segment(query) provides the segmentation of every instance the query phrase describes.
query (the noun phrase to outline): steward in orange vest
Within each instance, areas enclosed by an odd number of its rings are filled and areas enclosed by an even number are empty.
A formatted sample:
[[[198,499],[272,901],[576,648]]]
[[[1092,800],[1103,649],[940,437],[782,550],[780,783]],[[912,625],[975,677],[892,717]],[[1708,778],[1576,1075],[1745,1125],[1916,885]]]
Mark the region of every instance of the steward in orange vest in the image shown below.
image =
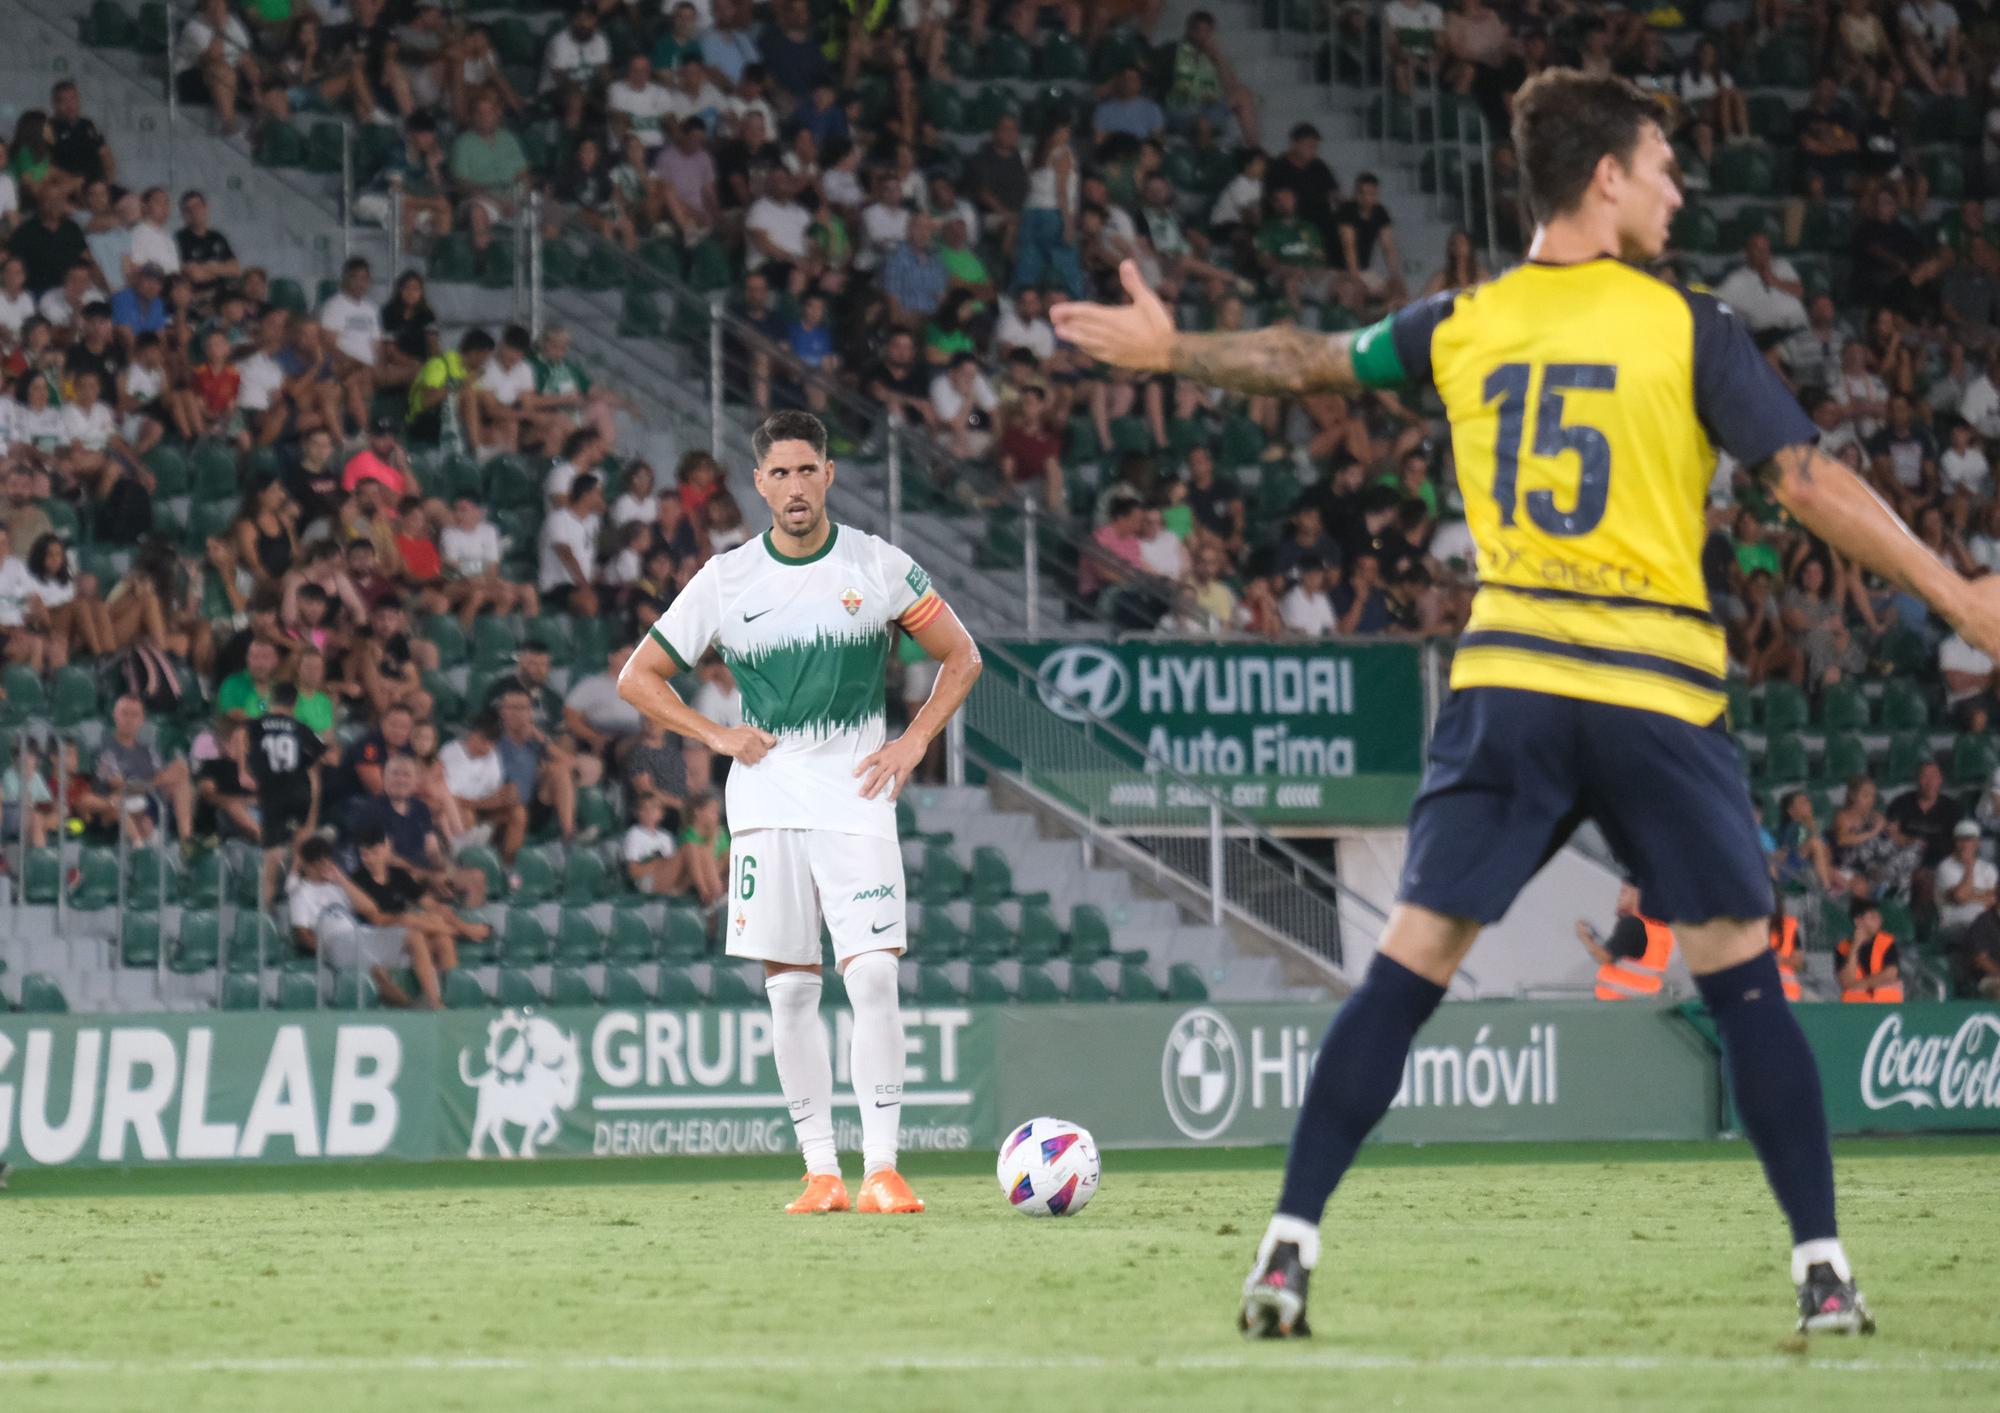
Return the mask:
[[[1578,921],[1577,936],[1598,966],[1594,995],[1601,1000],[1653,999],[1661,992],[1664,974],[1674,948],[1674,935],[1667,925],[1638,915],[1638,889],[1629,883],[1621,886],[1618,902],[1618,920],[1609,939],[1602,939],[1587,922]]]
[[[1865,1003],[1900,1003],[1904,1000],[1896,938],[1880,930],[1881,911],[1874,903],[1864,901],[1856,905],[1853,936],[1838,943],[1837,949],[1838,973],[1842,1002]]]
[[[1775,954],[1785,998],[1792,1003],[1802,1000],[1802,989],[1798,977],[1799,951],[1797,918],[1781,912],[1772,916],[1769,925],[1769,945]]]

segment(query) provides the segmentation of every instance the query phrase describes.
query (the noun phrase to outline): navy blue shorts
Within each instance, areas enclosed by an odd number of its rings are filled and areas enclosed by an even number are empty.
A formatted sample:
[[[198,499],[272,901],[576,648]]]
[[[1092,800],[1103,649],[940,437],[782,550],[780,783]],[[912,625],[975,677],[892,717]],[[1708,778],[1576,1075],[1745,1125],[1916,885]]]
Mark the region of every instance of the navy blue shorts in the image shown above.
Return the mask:
[[[1516,689],[1477,687],[1455,691],[1438,715],[1422,787],[1412,807],[1399,899],[1447,915],[1494,923],[1579,824],[1593,818],[1641,891],[1641,911],[1668,923],[1768,916],[1774,904],[1754,810],[1734,743],[1720,721],[1702,728],[1660,713]]]

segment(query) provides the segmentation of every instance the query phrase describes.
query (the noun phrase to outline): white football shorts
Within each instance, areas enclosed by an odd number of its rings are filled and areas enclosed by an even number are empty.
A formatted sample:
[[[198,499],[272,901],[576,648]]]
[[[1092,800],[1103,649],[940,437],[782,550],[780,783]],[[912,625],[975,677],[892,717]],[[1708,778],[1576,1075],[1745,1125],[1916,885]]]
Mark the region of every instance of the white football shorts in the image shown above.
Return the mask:
[[[871,950],[906,951],[905,878],[900,844],[894,839],[827,831],[777,828],[743,831],[732,836],[725,951],[728,956],[797,965],[821,962],[821,921],[826,921],[837,963]]]

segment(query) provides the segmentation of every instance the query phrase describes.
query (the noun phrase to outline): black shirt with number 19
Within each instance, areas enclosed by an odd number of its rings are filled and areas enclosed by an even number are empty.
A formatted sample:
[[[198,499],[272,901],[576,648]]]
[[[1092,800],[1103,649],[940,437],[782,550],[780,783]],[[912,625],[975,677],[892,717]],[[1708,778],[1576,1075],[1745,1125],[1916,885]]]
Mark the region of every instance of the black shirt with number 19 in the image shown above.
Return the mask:
[[[304,798],[308,793],[310,772],[323,758],[325,747],[315,732],[292,717],[270,712],[253,723],[248,763],[263,800]]]

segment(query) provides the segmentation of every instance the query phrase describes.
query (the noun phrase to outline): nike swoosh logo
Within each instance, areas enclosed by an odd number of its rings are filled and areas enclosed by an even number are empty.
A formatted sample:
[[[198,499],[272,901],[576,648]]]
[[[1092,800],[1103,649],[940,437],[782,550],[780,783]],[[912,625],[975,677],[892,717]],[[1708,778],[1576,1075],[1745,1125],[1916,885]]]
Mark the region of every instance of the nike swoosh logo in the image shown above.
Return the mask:
[[[879,934],[888,930],[892,929],[899,924],[892,922],[887,924],[871,927],[871,934]]]
[[[878,1109],[888,1107],[896,1107],[900,1105],[900,1100],[896,1101],[875,1101],[875,1105]]]
[[[761,617],[775,610],[768,608],[756,614],[745,613],[742,620],[746,623],[752,622]]]

